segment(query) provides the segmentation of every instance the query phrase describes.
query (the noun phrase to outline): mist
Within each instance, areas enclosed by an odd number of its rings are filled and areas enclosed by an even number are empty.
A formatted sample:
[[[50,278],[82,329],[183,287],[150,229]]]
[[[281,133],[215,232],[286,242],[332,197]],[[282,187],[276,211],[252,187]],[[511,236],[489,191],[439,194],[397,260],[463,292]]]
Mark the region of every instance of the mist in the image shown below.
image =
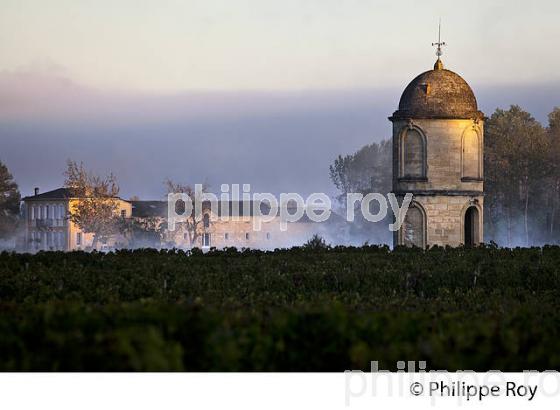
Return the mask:
[[[161,199],[164,194],[163,179],[168,178],[190,184],[209,182],[211,190],[218,191],[221,184],[251,184],[251,192],[297,192],[305,196],[315,192],[335,193],[328,176],[328,167],[338,154],[353,153],[363,145],[391,137],[391,128],[387,117],[396,109],[401,92],[406,84],[380,85],[376,88],[340,90],[273,92],[189,92],[170,94],[150,94],[100,91],[81,86],[64,77],[42,73],[2,72],[0,76],[0,160],[4,161],[16,179],[23,196],[29,195],[36,186],[43,192],[61,186],[67,158],[82,161],[93,171],[101,173],[113,172],[118,178],[123,199],[135,195],[143,199]],[[547,113],[559,103],[560,84],[493,86],[472,83],[481,108],[488,116],[498,107],[519,104],[546,125]]]

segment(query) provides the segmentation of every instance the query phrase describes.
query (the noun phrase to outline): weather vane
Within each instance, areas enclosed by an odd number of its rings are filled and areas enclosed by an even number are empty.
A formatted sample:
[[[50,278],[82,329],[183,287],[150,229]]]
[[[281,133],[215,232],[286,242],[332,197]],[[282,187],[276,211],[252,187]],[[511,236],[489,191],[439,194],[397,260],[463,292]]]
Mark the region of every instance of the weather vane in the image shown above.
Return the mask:
[[[432,46],[437,46],[436,55],[439,58],[442,54],[442,46],[444,46],[447,44],[446,43],[441,41],[441,19],[440,17],[438,28],[438,41],[434,43],[432,43]]]

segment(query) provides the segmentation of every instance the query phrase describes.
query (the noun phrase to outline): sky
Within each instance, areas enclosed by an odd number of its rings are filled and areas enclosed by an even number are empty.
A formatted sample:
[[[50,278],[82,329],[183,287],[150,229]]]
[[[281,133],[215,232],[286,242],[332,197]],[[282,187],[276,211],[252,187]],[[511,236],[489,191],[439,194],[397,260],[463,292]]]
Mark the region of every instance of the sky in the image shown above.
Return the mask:
[[[204,0],[200,1],[86,0],[65,1],[0,0],[0,160],[8,165],[25,195],[38,185],[42,191],[60,186],[66,158],[76,159],[97,172],[113,171],[119,179],[123,196],[137,195],[153,199],[163,195],[163,179],[167,177],[189,183],[207,181],[217,189],[221,183],[251,183],[257,191],[312,193],[333,190],[328,178],[328,166],[338,154],[351,153],[364,145],[390,136],[391,129],[387,117],[395,110],[402,90],[414,76],[432,67],[435,57],[431,43],[437,40],[438,19],[442,19],[442,38],[447,44],[442,58],[446,67],[461,74],[474,89],[481,108],[489,115],[496,108],[518,103],[545,124],[548,111],[560,104],[560,53],[555,52],[554,41],[560,37],[560,1],[421,1],[313,0]]]

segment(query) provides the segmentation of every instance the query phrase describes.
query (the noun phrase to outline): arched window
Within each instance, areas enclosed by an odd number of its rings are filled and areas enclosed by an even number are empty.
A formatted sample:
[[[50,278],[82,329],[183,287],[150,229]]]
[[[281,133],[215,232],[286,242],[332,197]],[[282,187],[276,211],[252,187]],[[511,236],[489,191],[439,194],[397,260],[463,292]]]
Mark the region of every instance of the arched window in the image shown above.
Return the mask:
[[[423,211],[418,204],[412,203],[408,209],[401,229],[401,244],[406,246],[424,248],[425,246],[425,219]]]
[[[402,137],[401,146],[402,155],[401,156],[401,177],[406,178],[426,178],[426,150],[424,138],[420,131],[414,128],[406,130]]]
[[[481,163],[480,152],[480,143],[478,134],[475,129],[470,128],[463,134],[462,149],[462,177],[469,179],[480,179],[481,177],[480,167]]]

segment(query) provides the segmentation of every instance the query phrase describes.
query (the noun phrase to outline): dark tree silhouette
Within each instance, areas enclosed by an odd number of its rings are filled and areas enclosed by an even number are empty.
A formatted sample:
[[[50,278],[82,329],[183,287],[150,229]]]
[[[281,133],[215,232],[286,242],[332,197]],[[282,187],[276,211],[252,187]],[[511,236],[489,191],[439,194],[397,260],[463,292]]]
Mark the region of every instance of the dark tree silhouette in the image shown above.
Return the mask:
[[[5,239],[11,237],[15,232],[18,223],[21,197],[17,185],[7,167],[0,161],[0,239]]]

